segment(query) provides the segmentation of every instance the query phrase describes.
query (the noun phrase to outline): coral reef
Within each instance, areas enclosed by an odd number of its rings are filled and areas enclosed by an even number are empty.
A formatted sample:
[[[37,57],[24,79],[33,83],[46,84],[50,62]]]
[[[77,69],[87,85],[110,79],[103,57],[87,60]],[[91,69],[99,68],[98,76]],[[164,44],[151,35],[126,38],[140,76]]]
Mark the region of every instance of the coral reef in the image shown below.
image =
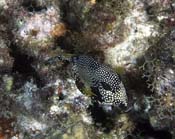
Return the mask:
[[[105,63],[109,64],[114,68],[118,67],[116,66],[121,66],[126,68],[135,67],[137,64],[137,58],[143,55],[150,46],[148,42],[148,38],[151,38],[157,35],[158,33],[158,26],[154,22],[150,21],[144,9],[145,7],[144,3],[140,1],[131,1],[133,5],[133,6],[132,10],[131,8],[128,15],[123,21],[125,25],[128,29],[128,34],[125,38],[125,40],[120,43],[116,44],[115,45],[113,48],[108,48],[105,52]]]
[[[7,5],[1,13],[1,17],[4,22],[2,28],[7,35],[6,38],[10,38],[13,40],[9,41],[15,46],[16,51],[19,51],[30,56],[40,58],[42,59],[43,57],[48,55],[48,52],[52,53],[51,50],[55,47],[54,43],[56,39],[60,37],[65,35],[66,31],[67,31],[66,26],[61,20],[59,6],[59,2],[55,1],[39,1],[41,0],[35,1],[29,0],[25,1],[21,0],[17,0],[15,1],[7,1]],[[8,27],[5,25],[8,24]]]
[[[175,88],[174,84],[175,78],[174,74],[175,70],[174,63],[174,49],[175,44],[174,39],[173,39],[175,35],[174,30],[172,30],[163,37],[149,49],[148,50],[144,58],[145,62],[143,66],[144,72],[144,73],[143,77],[146,79],[148,86],[153,93],[149,99],[150,103],[149,117],[151,125],[155,128],[158,129],[168,129],[172,132],[174,121],[175,112],[174,109],[175,105],[173,101],[174,99],[174,92]]]
[[[14,62],[12,57],[11,57],[9,53],[9,49],[7,48],[0,48],[0,72],[10,72],[11,71],[13,66],[13,62]],[[3,41],[2,42],[3,44]]]
[[[120,42],[125,38],[125,34],[127,34],[127,28],[124,23],[124,19],[127,14],[129,10],[130,4],[128,1],[116,1],[112,0],[108,1],[95,1],[95,2],[84,0],[74,0],[72,1],[62,1],[61,3],[61,7],[63,10],[64,14],[63,19],[69,26],[71,30],[71,32],[66,35],[62,40],[63,45],[65,45],[66,49],[73,49],[71,48],[72,46],[76,54],[77,53],[82,53],[103,50],[104,48],[113,47],[114,45],[115,44]]]
[[[5,139],[72,139],[136,139],[171,139],[175,138],[175,104],[174,102],[175,96],[175,28],[174,16],[175,12],[175,2],[172,0],[75,0],[0,0],[0,138]],[[104,107],[91,99],[91,93],[90,88],[83,88],[81,83],[78,85],[76,80],[71,76],[72,71],[69,63],[65,61],[58,61],[54,63],[46,64],[48,59],[58,55],[65,57],[78,57],[81,55],[86,55],[93,58],[98,62],[108,66],[117,72],[118,76],[117,80],[121,80],[126,90],[128,107],[126,109],[114,108],[112,112],[108,107]],[[93,65],[85,63],[85,67],[91,67],[94,69]],[[108,76],[101,73],[93,77]],[[84,75],[88,70],[83,71],[79,69]],[[108,77],[108,83],[113,81]],[[103,83],[104,87],[108,88],[109,86]],[[90,73],[95,74],[94,70]]]

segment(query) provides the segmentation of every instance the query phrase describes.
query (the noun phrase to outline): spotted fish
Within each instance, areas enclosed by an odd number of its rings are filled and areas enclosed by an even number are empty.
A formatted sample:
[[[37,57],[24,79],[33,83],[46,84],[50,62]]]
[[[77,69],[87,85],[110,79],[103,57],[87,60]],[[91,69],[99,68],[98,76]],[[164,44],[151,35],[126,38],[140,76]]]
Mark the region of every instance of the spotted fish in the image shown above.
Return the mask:
[[[118,74],[113,71],[108,67],[99,63],[96,61],[91,57],[82,55],[83,56],[73,56],[70,61],[73,73],[74,73],[75,78],[80,78],[84,83],[88,85],[92,88],[92,92],[95,94],[94,97],[99,102],[102,104],[109,105],[117,106],[122,105],[127,106],[127,97],[125,88]]]

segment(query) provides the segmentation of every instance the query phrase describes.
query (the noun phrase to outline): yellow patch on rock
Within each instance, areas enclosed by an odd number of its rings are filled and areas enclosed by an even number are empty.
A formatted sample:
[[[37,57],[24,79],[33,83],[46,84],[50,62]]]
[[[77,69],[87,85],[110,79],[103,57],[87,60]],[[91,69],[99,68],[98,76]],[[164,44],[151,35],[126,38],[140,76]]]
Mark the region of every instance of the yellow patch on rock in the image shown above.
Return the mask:
[[[92,5],[96,4],[96,0],[90,0],[90,2]]]
[[[53,37],[57,37],[64,36],[67,30],[65,25],[62,23],[57,24],[55,25],[50,33]]]

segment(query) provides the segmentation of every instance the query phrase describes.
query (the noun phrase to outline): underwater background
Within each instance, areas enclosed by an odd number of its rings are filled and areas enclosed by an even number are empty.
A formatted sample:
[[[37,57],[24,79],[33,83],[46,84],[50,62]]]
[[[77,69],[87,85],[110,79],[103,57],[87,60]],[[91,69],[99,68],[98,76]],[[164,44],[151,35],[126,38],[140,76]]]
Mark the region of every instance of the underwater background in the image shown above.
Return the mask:
[[[0,0],[0,139],[175,139],[175,0]]]

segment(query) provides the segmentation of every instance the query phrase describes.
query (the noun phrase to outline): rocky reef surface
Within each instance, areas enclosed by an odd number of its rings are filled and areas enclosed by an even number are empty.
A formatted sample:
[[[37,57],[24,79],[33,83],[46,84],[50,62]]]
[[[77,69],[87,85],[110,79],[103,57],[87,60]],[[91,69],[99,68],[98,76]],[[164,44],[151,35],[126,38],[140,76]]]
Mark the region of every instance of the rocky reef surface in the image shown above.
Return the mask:
[[[166,139],[175,139],[175,134],[175,45],[175,2],[171,0],[72,0],[0,0],[0,139]],[[70,67],[68,63],[61,61],[48,65],[45,61],[57,55],[68,57],[75,55],[87,55],[92,57],[100,63],[105,64],[119,74],[125,87],[128,98],[128,105],[127,109],[117,109],[112,113],[96,103],[92,103],[90,95],[86,89],[80,89],[72,75]]]

